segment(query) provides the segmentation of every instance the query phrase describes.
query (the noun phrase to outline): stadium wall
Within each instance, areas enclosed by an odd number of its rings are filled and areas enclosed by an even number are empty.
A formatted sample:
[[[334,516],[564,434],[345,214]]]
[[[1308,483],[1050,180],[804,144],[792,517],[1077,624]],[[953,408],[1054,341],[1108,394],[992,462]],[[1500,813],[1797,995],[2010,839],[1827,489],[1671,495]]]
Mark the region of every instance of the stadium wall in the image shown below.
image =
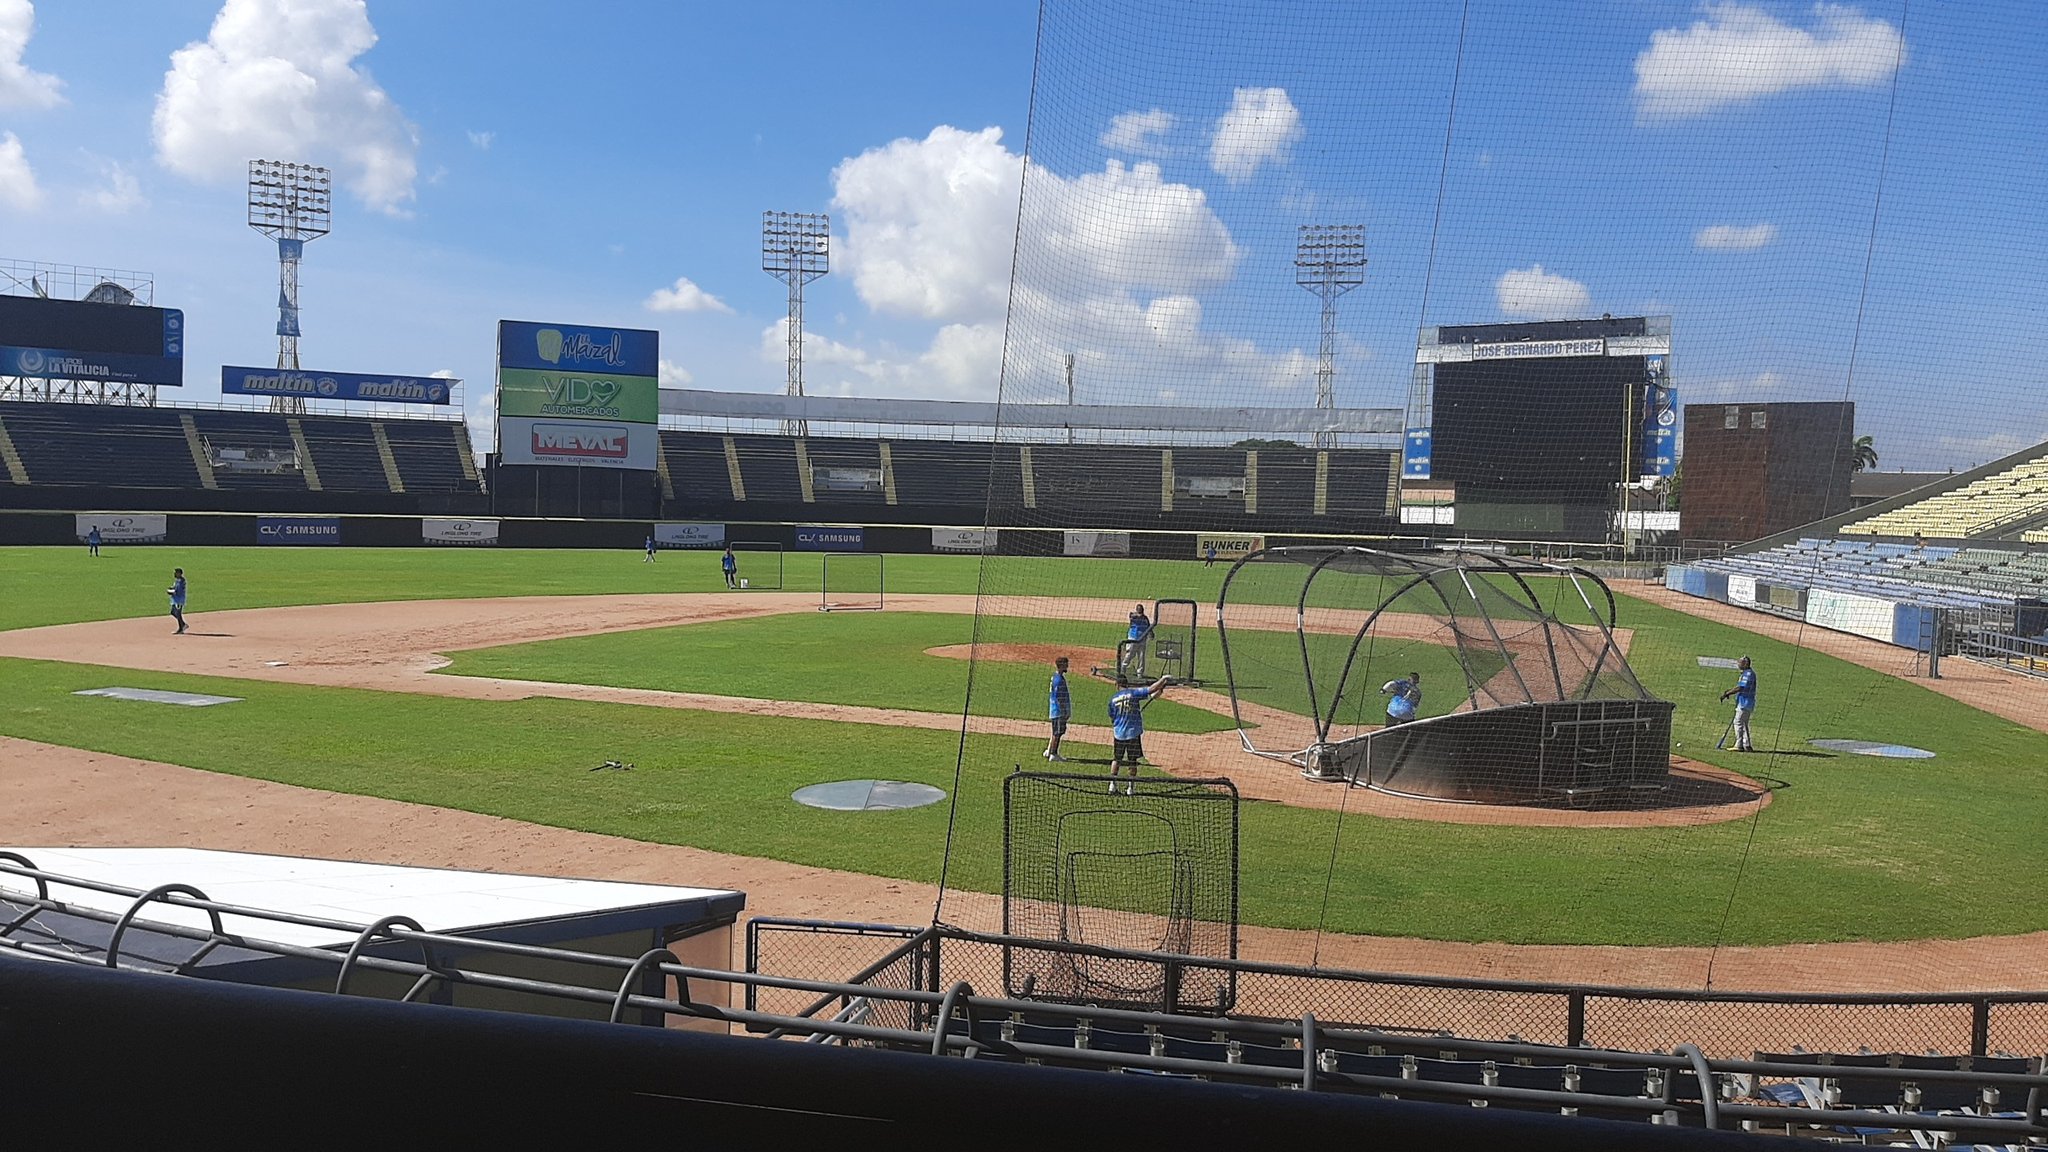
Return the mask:
[[[161,544],[124,544],[110,539],[109,547],[191,546],[208,547],[276,546],[263,532],[264,523],[291,518],[335,524],[332,535],[319,543],[355,547],[435,547],[449,544],[426,539],[429,522],[451,520],[496,526],[493,545],[514,548],[641,549],[653,521],[390,515],[310,515],[274,509],[271,513],[166,512],[167,536]],[[799,545],[798,531],[811,526],[849,528],[862,534],[859,552],[972,555],[972,551],[935,547],[935,534],[981,531],[980,524],[864,524],[815,515],[783,521],[675,517],[662,522],[699,522],[721,531],[726,541],[780,544],[791,553],[818,554]],[[78,517],[123,516],[152,510],[116,507],[91,510],[0,510],[0,545],[78,546]],[[1131,531],[1094,527],[1074,531],[1128,539],[1128,556],[1143,559],[1200,559],[1203,540],[1233,535],[1215,531]],[[1066,528],[997,528],[994,555],[1059,556],[1070,554]],[[1289,535],[1269,533],[1256,534],[1265,545],[1355,543],[1391,550],[1427,550],[1433,542],[1415,537],[1392,539],[1376,536]],[[1231,553],[1222,550],[1218,560],[1228,562]]]

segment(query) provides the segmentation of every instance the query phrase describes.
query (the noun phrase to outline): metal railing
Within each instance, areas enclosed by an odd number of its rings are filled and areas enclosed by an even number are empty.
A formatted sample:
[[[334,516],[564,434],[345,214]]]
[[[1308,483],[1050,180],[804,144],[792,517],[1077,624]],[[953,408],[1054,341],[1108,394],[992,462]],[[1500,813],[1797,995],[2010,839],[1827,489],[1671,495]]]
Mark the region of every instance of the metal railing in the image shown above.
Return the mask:
[[[1263,1015],[1220,1016],[981,994],[959,971],[982,969],[1006,947],[1107,955],[1105,949],[971,933],[954,928],[759,920],[747,935],[749,969],[772,957],[785,964],[819,954],[796,943],[873,953],[851,980],[685,966],[664,948],[632,958],[430,932],[402,915],[364,925],[214,901],[192,886],[172,883],[142,891],[44,871],[18,853],[0,855],[0,956],[188,975],[221,947],[319,962],[333,971],[335,995],[349,995],[354,976],[375,971],[407,984],[401,1000],[416,1001],[437,985],[470,985],[601,1007],[611,1023],[709,1019],[776,1037],[887,1048],[950,1057],[1116,1070],[1304,1090],[1378,1094],[1575,1114],[1584,1111],[1707,1126],[1808,1125],[2048,1139],[2042,1104],[2048,1077],[2034,1061],[2026,1072],[1976,1070],[1959,1058],[1954,1067],[1829,1065],[1824,1057],[1719,1057],[1690,1042],[1663,1050],[1602,1044],[1591,1034],[1606,1002],[1650,998],[1708,1003],[1961,1006],[1973,1021],[1972,1045],[1993,1043],[1998,1004],[2048,1005],[2048,994],[1989,994],[1971,997],[1826,997],[1672,992],[1348,973],[1150,953],[1114,953],[1160,964],[1167,973],[1226,967],[1265,998],[1303,992],[1283,1014],[1274,998]],[[1305,1002],[1331,986],[1395,991],[1388,1003],[1426,1001],[1425,992],[1523,997],[1563,1015],[1568,1044],[1460,1035],[1401,1024],[1329,1023]],[[482,970],[452,962],[469,953],[609,972],[616,983],[604,988]],[[1877,1084],[1907,1105],[1931,1088],[1982,1106],[1928,1110],[1828,1106],[1845,1084]],[[345,948],[292,945],[225,928],[228,918],[343,932],[353,941]],[[182,960],[141,961],[122,947],[129,932],[193,944]],[[44,918],[71,917],[111,928],[98,949],[68,945]],[[1588,1069],[1643,1073],[1641,1088],[1588,1090],[1578,1078]],[[1802,1108],[1756,1098],[1769,1083],[1811,1084]],[[125,899],[119,912],[58,898],[65,886]],[[204,927],[148,919],[161,908],[200,913]],[[703,994],[713,984],[744,989],[744,1009]],[[762,1010],[770,995],[801,1000],[798,1011]],[[417,960],[378,951],[392,945],[419,950]]]

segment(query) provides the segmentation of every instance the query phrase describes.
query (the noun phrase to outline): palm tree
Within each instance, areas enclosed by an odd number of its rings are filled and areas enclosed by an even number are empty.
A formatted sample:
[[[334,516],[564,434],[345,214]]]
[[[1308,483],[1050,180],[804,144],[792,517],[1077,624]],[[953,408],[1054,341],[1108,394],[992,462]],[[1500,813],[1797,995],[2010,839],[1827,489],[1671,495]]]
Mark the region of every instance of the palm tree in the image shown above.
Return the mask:
[[[1876,469],[1879,462],[1879,456],[1874,448],[1872,435],[1865,435],[1856,438],[1853,443],[1852,454],[1852,472],[1858,472]]]

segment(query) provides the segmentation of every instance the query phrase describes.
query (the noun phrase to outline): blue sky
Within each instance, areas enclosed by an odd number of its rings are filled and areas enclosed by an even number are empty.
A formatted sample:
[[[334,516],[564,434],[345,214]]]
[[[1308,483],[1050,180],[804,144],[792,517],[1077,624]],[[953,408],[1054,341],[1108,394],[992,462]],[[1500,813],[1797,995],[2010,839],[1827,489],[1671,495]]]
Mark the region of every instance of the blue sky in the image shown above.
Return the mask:
[[[1011,399],[1041,399],[1048,355],[1074,351],[1084,401],[1306,405],[1313,395],[1315,301],[1292,282],[1294,229],[1304,223],[1363,223],[1372,265],[1342,307],[1339,401],[1351,406],[1401,405],[1418,324],[1651,311],[1675,315],[1677,376],[1684,400],[1854,400],[1888,467],[1968,465],[2048,438],[2048,210],[2048,18],[2029,0],[1963,5],[1725,3],[1601,0],[1546,6],[1472,0],[1448,153],[1444,143],[1461,13],[1451,4],[1057,3],[1047,8],[1015,318]],[[0,3],[0,256],[153,271],[159,302],[189,315],[188,396],[211,398],[219,365],[274,359],[275,251],[243,223],[243,163],[254,155],[332,165],[339,185],[334,235],[311,244],[301,280],[308,367],[458,374],[482,424],[498,317],[659,327],[672,384],[779,391],[782,288],[758,269],[759,215],[766,208],[834,214],[834,273],[809,292],[810,383],[818,392],[993,398],[1000,363],[1040,8],[1027,2],[730,5],[232,0]],[[1861,288],[1881,160],[1887,165],[1868,295]]]

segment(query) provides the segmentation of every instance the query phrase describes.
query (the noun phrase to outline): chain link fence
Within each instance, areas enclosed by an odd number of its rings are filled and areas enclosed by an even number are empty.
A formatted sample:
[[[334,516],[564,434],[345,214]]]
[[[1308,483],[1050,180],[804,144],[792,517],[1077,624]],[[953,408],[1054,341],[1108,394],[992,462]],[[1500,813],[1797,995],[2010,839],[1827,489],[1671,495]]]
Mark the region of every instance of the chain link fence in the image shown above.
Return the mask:
[[[1163,991],[1154,1011],[1245,1020],[1289,1021],[1310,1013],[1323,1025],[1418,1036],[1658,1052],[1693,1043],[1711,1058],[1735,1059],[1766,1052],[1892,1052],[1961,1055],[2039,1055],[2048,1051],[2048,993],[1917,996],[1794,994],[1621,988],[1446,979],[1146,954],[1131,961],[1158,967]],[[749,928],[749,971],[762,974],[936,992],[964,982],[980,995],[1029,999],[1031,990],[1007,985],[1005,977],[1099,950],[1051,941],[985,935],[943,926],[932,929],[757,920]],[[847,998],[825,998],[783,990],[750,990],[764,1010],[828,1017],[848,1008]],[[871,1011],[890,1014],[891,1026],[922,1027],[915,1005],[876,1002]],[[1183,993],[1230,988],[1226,1004]]]

